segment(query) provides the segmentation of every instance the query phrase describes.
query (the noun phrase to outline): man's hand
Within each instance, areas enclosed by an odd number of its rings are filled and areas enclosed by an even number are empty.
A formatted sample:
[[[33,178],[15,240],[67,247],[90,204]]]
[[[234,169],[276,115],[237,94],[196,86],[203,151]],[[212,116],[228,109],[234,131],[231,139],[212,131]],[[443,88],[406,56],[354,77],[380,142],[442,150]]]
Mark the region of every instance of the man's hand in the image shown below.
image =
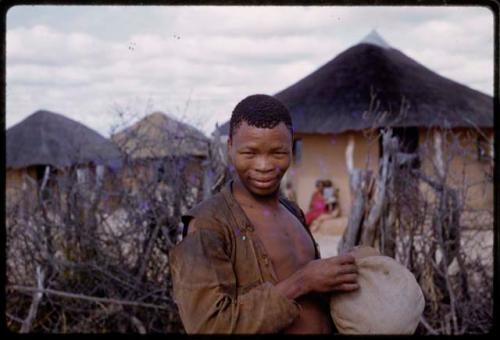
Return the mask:
[[[353,291],[359,288],[357,281],[357,267],[355,263],[355,258],[349,254],[323,259],[312,260],[303,267],[286,279],[277,284],[276,287],[279,292],[290,299],[295,299],[311,292],[346,292]]]
[[[358,273],[355,259],[352,255],[347,254],[325,259],[320,259],[314,260],[308,263],[301,269],[304,277],[304,283],[307,291],[314,292],[330,292],[335,291],[340,292],[346,292],[358,289],[357,278]]]

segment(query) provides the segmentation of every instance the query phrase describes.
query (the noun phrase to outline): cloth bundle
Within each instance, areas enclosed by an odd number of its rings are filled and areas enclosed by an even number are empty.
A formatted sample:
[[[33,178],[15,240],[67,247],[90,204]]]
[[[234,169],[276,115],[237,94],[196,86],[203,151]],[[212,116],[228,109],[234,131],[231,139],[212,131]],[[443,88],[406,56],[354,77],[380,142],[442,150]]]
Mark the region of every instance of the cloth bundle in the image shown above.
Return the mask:
[[[347,293],[333,293],[330,302],[330,310],[332,318],[339,332],[343,334],[414,334],[425,306],[423,293],[413,274],[405,267],[390,257],[381,255],[376,249],[369,247],[356,247],[351,254],[355,257],[358,268],[358,281],[360,288],[355,291]]]

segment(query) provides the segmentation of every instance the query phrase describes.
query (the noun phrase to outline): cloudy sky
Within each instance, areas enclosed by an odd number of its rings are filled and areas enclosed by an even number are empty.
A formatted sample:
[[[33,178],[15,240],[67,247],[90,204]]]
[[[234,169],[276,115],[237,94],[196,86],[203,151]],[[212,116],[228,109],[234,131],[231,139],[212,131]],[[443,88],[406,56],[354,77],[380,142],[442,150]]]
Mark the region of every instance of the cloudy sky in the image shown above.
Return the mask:
[[[314,7],[132,6],[15,6],[7,12],[6,61],[6,128],[14,125],[38,109],[45,109],[63,114],[84,124],[108,137],[112,128],[121,127],[153,111],[160,110],[197,127],[209,136],[217,122],[222,123],[229,119],[232,110],[239,100],[253,93],[274,94],[301,79],[361,40],[374,28],[392,46],[438,73],[489,95],[493,95],[494,50],[493,33],[493,13],[485,7],[358,7],[343,6]]]

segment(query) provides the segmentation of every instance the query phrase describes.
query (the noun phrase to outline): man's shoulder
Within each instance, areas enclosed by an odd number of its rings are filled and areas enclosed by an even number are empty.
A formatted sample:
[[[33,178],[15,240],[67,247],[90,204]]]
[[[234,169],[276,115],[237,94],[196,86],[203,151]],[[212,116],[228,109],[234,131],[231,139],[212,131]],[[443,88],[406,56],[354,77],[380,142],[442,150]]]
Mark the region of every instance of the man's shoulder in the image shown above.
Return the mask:
[[[228,233],[226,223],[227,210],[225,200],[222,194],[220,192],[202,201],[190,209],[184,214],[181,216],[182,226],[182,233],[183,239],[188,235],[188,231],[193,220],[195,221],[194,226],[196,230],[202,229],[205,231],[215,231],[217,234],[222,235],[226,238]],[[175,248],[184,242],[180,242]]]
[[[281,196],[280,199],[283,204],[298,218],[300,222],[305,223],[304,213],[303,212],[296,202],[290,200],[283,196]]]
[[[288,207],[292,209],[296,212],[301,212],[301,209],[296,202],[287,198],[283,196],[280,196],[280,201]]]
[[[199,218],[218,219],[223,212],[225,205],[225,201],[223,196],[221,192],[220,192],[200,202],[193,207],[189,210],[183,215],[192,218]]]

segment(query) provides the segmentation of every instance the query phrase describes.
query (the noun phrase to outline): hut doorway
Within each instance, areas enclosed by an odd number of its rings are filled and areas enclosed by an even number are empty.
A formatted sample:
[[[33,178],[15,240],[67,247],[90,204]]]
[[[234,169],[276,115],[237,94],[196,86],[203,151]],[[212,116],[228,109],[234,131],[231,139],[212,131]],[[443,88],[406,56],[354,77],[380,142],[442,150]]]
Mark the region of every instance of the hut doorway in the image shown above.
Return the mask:
[[[51,201],[50,200],[51,193],[56,191],[57,181],[56,177],[57,175],[57,170],[55,167],[48,165],[36,165],[31,167],[32,171],[28,168],[27,172],[30,177],[36,180],[36,184],[37,186],[36,190],[40,190],[40,199],[45,202]]]
[[[398,138],[399,144],[399,148],[400,152],[407,154],[415,154],[416,156],[410,164],[411,168],[416,169],[420,167],[420,160],[418,156],[419,136],[419,131],[417,127],[393,127],[392,130],[392,136]],[[382,158],[384,153],[382,141],[382,138],[379,138],[379,142],[380,158]]]

